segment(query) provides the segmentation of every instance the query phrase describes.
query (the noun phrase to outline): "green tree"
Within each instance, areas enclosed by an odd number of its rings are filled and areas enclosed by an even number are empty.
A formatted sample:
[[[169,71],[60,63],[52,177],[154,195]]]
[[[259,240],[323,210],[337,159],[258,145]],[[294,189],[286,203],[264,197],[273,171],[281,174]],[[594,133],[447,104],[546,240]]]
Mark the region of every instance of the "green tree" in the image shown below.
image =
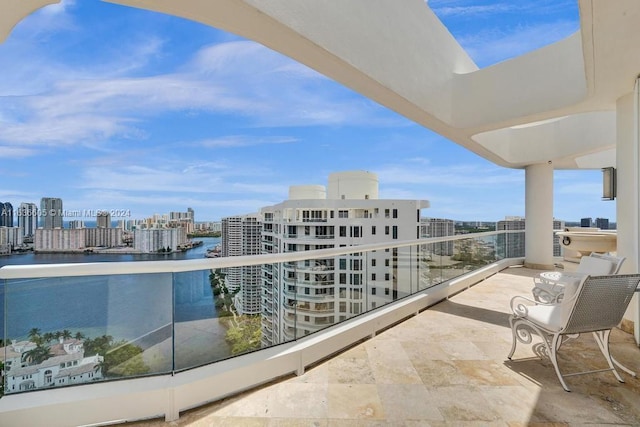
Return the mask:
[[[48,343],[52,341],[54,337],[54,334],[50,332],[47,332],[42,335],[44,343]]]
[[[28,333],[29,340],[37,345],[43,344],[42,343],[41,330],[38,328],[32,328]]]
[[[54,355],[50,351],[50,346],[37,345],[36,347],[23,353],[21,357],[22,362],[26,362],[30,365],[38,365]]]
[[[231,326],[226,332],[225,339],[230,345],[232,354],[238,354],[259,349],[261,345],[261,320],[260,316],[243,316],[238,319],[237,324]]]

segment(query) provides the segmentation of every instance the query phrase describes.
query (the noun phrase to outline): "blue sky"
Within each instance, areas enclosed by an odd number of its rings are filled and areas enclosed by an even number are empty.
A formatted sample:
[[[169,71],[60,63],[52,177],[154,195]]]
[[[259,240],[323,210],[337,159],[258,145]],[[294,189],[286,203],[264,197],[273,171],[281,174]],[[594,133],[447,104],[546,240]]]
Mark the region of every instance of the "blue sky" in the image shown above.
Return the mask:
[[[76,0],[46,7],[22,21],[0,47],[0,201],[39,203],[40,197],[61,197],[67,210],[127,209],[134,219],[193,207],[198,221],[218,220],[223,216],[253,212],[287,198],[288,185],[325,184],[330,172],[362,169],[379,174],[381,198],[426,199],[432,203],[425,215],[455,219],[496,221],[507,215],[524,215],[524,170],[503,169],[299,64],[252,41],[183,19],[92,0]],[[578,13],[576,0],[504,1],[432,0],[428,3],[481,68],[564,38],[578,29]],[[615,202],[601,202],[601,171],[556,171],[554,216],[568,221],[591,216],[615,219]]]

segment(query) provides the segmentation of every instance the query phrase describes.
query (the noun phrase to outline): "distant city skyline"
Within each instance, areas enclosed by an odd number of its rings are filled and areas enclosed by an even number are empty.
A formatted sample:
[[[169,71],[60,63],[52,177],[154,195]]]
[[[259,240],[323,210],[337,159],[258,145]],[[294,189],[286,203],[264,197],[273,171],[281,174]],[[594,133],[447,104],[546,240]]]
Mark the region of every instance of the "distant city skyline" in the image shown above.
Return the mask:
[[[69,211],[109,209],[130,211],[132,218],[144,218],[163,211],[193,208],[199,221],[219,221],[222,217],[247,214],[286,200],[288,186],[322,183],[329,173],[347,170],[366,170],[379,175],[381,199],[428,199],[432,206],[424,213],[430,217],[495,222],[507,216],[524,215],[524,171],[499,167],[299,64],[252,41],[187,20],[94,0],[64,1],[48,6],[21,20],[0,48],[0,154],[3,159],[0,199],[18,207],[22,202],[37,203],[44,196],[60,197]],[[502,2],[478,7],[476,0],[430,0],[428,4],[481,68],[565,38],[578,29],[578,10],[576,1]],[[601,173],[597,171],[555,171],[554,217],[570,222],[587,216],[615,219],[615,202],[601,202]]]

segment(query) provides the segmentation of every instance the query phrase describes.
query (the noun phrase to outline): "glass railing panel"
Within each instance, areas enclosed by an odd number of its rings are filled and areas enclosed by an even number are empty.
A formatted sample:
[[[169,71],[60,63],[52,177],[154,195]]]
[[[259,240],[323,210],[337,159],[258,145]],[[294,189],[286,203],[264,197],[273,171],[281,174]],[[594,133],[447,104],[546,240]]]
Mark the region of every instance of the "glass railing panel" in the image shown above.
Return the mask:
[[[95,276],[5,280],[4,284],[5,314],[3,328],[5,332],[5,393],[11,393],[171,372],[172,309],[171,273]]]
[[[453,253],[453,242],[438,242],[436,243],[428,243],[420,246],[421,256],[421,261],[428,270],[422,273],[426,287],[434,286],[445,281],[447,276],[444,270],[448,268],[451,264],[450,260]]]
[[[174,340],[175,370],[181,370],[203,365],[218,360],[229,357],[231,353],[229,345],[225,341],[225,329],[219,320],[230,314],[228,310],[229,304],[224,304],[233,297],[219,284],[224,282],[224,274],[220,271],[202,270],[198,271],[173,273],[173,282],[174,314],[175,318],[174,331]]]

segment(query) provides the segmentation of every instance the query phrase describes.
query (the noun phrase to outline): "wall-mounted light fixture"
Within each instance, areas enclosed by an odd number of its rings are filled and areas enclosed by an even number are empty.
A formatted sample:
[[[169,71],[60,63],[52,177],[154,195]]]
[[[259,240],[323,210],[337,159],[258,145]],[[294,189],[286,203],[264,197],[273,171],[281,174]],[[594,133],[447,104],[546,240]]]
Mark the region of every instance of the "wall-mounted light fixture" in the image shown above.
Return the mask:
[[[616,196],[616,169],[613,167],[602,168],[603,178],[603,187],[602,200],[614,200]]]

